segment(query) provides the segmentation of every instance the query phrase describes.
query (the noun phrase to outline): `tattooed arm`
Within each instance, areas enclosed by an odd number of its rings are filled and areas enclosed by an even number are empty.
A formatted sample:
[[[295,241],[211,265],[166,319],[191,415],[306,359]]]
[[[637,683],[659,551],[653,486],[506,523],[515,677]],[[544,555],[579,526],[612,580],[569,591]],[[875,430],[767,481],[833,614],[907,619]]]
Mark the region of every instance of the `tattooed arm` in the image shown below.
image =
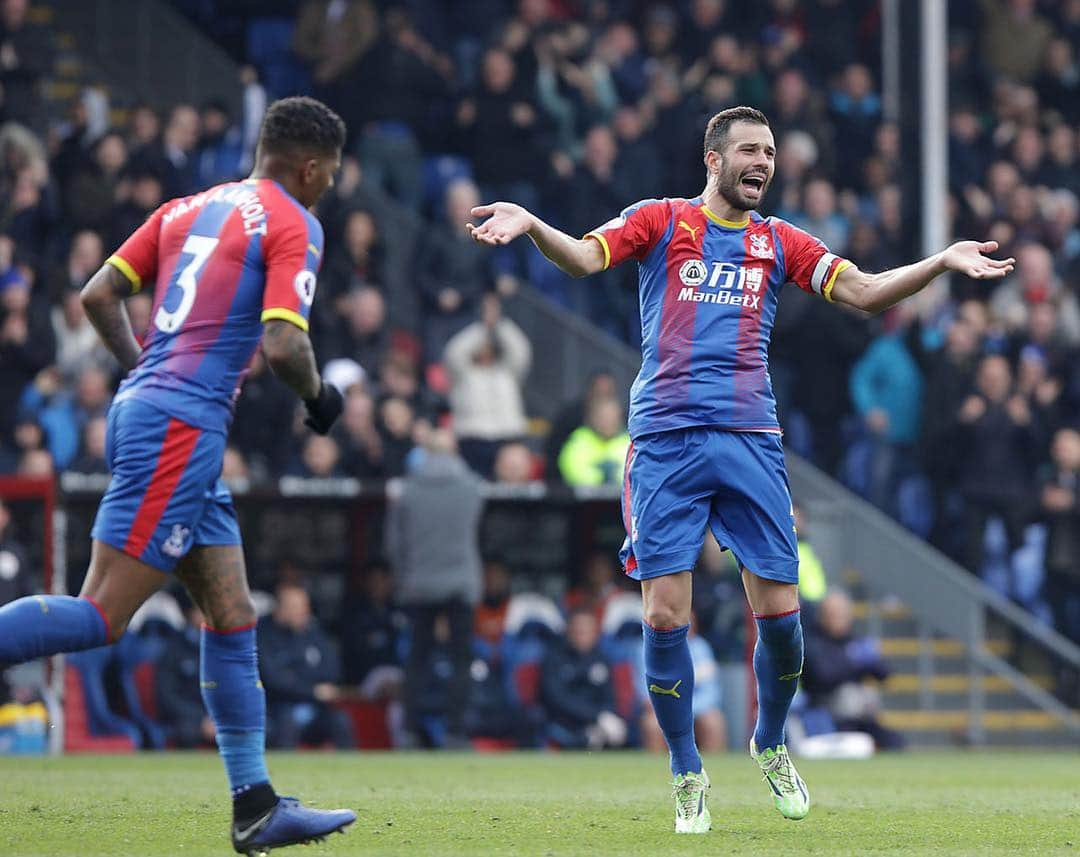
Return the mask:
[[[81,291],[81,300],[88,317],[107,347],[126,372],[134,368],[142,350],[134,335],[125,304],[124,299],[132,294],[132,282],[117,268],[107,262],[93,276]]]
[[[321,385],[312,345],[307,334],[293,323],[279,319],[270,319],[265,322],[262,344],[263,353],[274,373],[302,399],[308,401],[318,397]]]

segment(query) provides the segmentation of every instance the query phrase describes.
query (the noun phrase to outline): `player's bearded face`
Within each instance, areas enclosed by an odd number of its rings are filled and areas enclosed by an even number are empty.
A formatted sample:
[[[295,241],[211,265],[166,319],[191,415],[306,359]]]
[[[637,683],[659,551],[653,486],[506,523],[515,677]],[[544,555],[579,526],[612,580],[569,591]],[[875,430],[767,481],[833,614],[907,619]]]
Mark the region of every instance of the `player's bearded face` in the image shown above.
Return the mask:
[[[756,209],[761,203],[771,181],[773,173],[772,163],[760,158],[749,158],[743,153],[729,149],[725,156],[721,156],[717,188],[719,193],[727,203],[737,209],[747,211]]]
[[[727,203],[736,209],[746,211],[756,209],[761,203],[771,181],[774,171],[775,146],[771,132],[767,126],[748,122],[735,122],[731,129],[729,139],[718,154],[716,183],[718,192]]]

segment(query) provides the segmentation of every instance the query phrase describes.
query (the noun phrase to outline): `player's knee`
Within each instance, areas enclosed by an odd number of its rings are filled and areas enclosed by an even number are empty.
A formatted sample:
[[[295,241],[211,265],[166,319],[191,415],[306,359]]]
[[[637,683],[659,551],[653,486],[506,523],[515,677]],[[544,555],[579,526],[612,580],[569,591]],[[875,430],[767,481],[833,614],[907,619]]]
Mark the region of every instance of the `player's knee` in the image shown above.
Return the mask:
[[[211,605],[207,605],[207,622],[211,628],[220,631],[227,631],[250,626],[255,624],[257,620],[257,615],[255,607],[250,595],[245,596],[229,602]]]
[[[647,624],[653,628],[662,630],[680,627],[689,623],[689,609],[665,600],[653,598],[644,610],[644,618]]]

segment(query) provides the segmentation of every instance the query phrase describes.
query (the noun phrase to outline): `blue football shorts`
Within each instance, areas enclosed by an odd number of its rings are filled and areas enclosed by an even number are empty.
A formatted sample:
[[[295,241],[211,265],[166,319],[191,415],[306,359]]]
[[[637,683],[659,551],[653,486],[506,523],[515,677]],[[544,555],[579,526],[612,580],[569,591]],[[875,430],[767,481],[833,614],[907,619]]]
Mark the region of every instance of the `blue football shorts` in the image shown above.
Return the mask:
[[[198,429],[137,398],[129,397],[114,401],[107,415],[106,460],[113,476],[99,507],[91,533],[92,537],[160,570],[168,572],[195,546],[240,545],[241,536],[230,492],[220,478],[226,441],[225,433]]]
[[[732,431],[709,427],[694,427],[640,436],[630,445],[625,469],[622,508],[627,535],[620,556],[625,573],[638,581],[692,569],[703,546],[707,526],[711,529],[721,548],[731,550],[740,566],[761,577],[794,584],[798,582],[798,553],[793,511],[780,434],[768,432]]]

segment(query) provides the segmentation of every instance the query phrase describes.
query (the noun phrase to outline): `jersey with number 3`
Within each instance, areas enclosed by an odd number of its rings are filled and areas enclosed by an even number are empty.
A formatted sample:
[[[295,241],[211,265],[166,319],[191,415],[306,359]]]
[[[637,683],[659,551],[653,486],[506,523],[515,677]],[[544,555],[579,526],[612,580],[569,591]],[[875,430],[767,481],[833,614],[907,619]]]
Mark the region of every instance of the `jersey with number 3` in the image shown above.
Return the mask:
[[[150,324],[138,363],[121,385],[117,398],[136,397],[199,429],[225,431],[231,419],[236,390],[261,338],[264,320],[283,319],[306,331],[323,249],[323,233],[319,221],[272,179],[256,179],[218,185],[200,193],[165,203],[107,260],[130,280],[134,291],[151,286],[154,290]]]
[[[751,212],[743,222],[721,220],[698,199],[650,199],[635,204],[586,236],[597,239],[604,251],[605,268],[631,258],[639,262],[639,296],[642,326],[642,366],[631,391],[628,426],[631,437],[695,426],[709,426],[742,431],[780,431],[767,365],[767,350],[781,288],[787,281],[828,299],[838,274],[851,263],[829,252],[821,241],[785,221]]]

